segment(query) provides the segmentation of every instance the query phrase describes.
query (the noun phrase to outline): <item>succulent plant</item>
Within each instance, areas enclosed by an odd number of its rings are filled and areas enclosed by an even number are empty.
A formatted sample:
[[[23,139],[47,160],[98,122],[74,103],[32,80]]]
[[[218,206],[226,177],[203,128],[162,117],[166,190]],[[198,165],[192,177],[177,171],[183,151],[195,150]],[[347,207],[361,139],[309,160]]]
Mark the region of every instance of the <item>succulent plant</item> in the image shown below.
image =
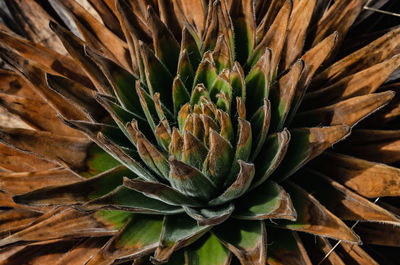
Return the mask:
[[[373,259],[386,251],[385,246],[400,247],[400,221],[399,217],[400,171],[396,166],[400,159],[398,122],[400,98],[394,94],[400,89],[399,83],[385,82],[400,65],[400,28],[396,27],[362,35],[351,29],[369,18],[363,8],[368,1],[379,7],[391,1],[341,0],[276,0],[264,1],[242,0],[88,0],[94,10],[89,10],[74,0],[44,1],[24,0],[6,1],[7,10],[1,10],[0,54],[5,64],[0,73],[0,104],[19,121],[18,126],[4,124],[0,129],[0,184],[1,194],[0,230],[1,264],[111,264],[125,262],[136,264],[200,264],[209,265],[244,264],[379,264]]]

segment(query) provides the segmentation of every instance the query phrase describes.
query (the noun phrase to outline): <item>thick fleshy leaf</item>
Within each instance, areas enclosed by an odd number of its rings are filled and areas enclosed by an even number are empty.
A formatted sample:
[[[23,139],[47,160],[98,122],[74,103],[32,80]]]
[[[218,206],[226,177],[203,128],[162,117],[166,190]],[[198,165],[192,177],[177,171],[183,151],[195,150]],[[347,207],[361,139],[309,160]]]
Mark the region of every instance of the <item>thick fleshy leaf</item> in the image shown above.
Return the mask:
[[[268,181],[262,184],[254,190],[247,194],[241,197],[240,201],[236,202],[236,209],[233,215],[234,218],[248,220],[280,219],[287,219],[292,221],[296,220],[297,215],[289,194],[280,186],[274,182]]]
[[[297,219],[293,222],[286,222],[288,221],[279,222],[279,226],[292,230],[306,232],[353,243],[360,244],[361,242],[359,237],[337,217],[330,212],[311,195],[298,186],[290,182],[286,182],[284,186],[285,188],[291,196],[295,210],[297,208]]]
[[[388,211],[353,192],[340,184],[329,178],[315,171],[309,170],[303,170],[295,179],[296,183],[308,191],[321,203],[334,214],[342,220],[358,221],[359,220],[374,222],[400,224],[398,218]]]
[[[236,58],[240,63],[244,64],[248,58],[251,54],[255,45],[256,39],[255,32],[256,34],[256,24],[254,14],[254,6],[251,0],[240,0],[238,1],[233,1],[230,10],[230,14],[235,32],[236,50]]]
[[[27,172],[0,172],[0,188],[1,190],[11,194],[21,194],[25,193],[48,186],[59,185],[64,185],[76,182],[83,180],[71,172],[65,169],[57,169],[48,170]]]
[[[266,239],[267,235],[264,222],[262,221],[233,220],[232,220],[232,219],[215,228],[212,231],[217,237],[240,261],[242,265],[262,265],[266,264],[266,252],[267,244]]]
[[[193,36],[185,26],[182,31],[181,51],[182,50],[187,50],[187,53],[189,57],[191,65],[193,69],[197,69],[200,63],[202,58],[200,53],[199,48],[194,37]],[[180,1],[182,0],[177,0]]]
[[[93,256],[87,264],[88,265],[105,265],[110,264],[116,260],[120,261],[126,259],[130,259],[137,258],[150,253],[154,251],[158,245],[160,235],[162,226],[162,219],[160,216],[148,215],[133,215],[131,220],[112,238],[109,241],[100,251]]]
[[[376,91],[388,78],[400,65],[400,56],[394,56],[394,57],[381,63],[377,64],[355,74],[350,75],[327,87],[311,92],[305,96],[304,101],[305,106],[319,107],[338,102],[352,97],[364,95],[372,93]]]
[[[293,126],[299,127],[302,126],[333,125],[342,125],[353,126],[366,117],[383,107],[391,101],[395,94],[393,91],[387,91],[385,92],[377,93],[361,96],[351,98],[329,106],[309,111],[303,112],[298,114],[293,121]]]
[[[165,203],[159,200],[153,199],[144,195],[140,192],[137,192],[124,186],[120,186],[113,191],[101,197],[88,202],[79,207],[80,209],[85,210],[107,209],[112,210],[120,210],[128,212],[151,214],[165,215],[172,214],[176,214],[184,211],[180,207],[176,207]]]
[[[144,118],[143,110],[140,106],[140,102],[139,97],[135,91],[135,83],[137,79],[136,77],[109,59],[102,56],[96,53],[90,49],[86,47],[85,50],[89,57],[98,64],[99,67],[107,78],[114,91],[114,92],[120,103],[124,107],[139,116]]]
[[[159,150],[153,145],[149,141],[140,131],[137,131],[136,135],[137,151],[142,161],[154,172],[164,179],[168,179],[168,175],[170,170],[170,167],[166,155]]]
[[[124,181],[124,186],[128,188],[136,191],[141,193],[150,198],[156,199],[171,205],[180,206],[198,206],[202,204],[194,199],[194,198],[187,196],[165,184],[145,181],[139,180],[131,180],[126,178]]]
[[[181,161],[187,164],[200,170],[202,169],[204,160],[206,159],[208,151],[207,149],[201,141],[190,132],[186,130],[184,133],[183,142],[183,152],[182,156]]]
[[[284,158],[288,149],[291,136],[289,131],[285,128],[283,131],[269,136],[263,146],[259,154],[256,158],[254,162],[256,169],[256,174],[255,179],[252,185],[252,189],[260,185],[267,180],[278,167]]]
[[[159,245],[154,255],[155,256],[150,259],[157,264],[164,263],[168,261],[173,252],[192,243],[204,235],[207,231],[211,229],[211,226],[198,226],[195,220],[186,215],[174,215],[172,216],[166,216],[164,219]]]
[[[46,187],[36,190],[30,192],[22,195],[14,196],[13,200],[20,204],[33,205],[39,206],[44,205],[69,205],[82,203],[102,196],[110,192],[123,183],[121,182],[124,176],[136,177],[128,169],[122,166],[118,167],[110,170],[90,179],[70,184]]]
[[[271,49],[266,49],[264,53],[258,61],[254,66],[246,77],[245,81],[246,93],[246,106],[247,112],[250,117],[256,112],[259,107],[263,105],[265,99],[268,98],[270,86],[270,82],[271,76],[270,74],[271,70]]]
[[[173,127],[173,129],[171,139],[171,143],[169,147],[169,155],[173,157],[178,160],[180,160],[182,156],[183,150],[183,144],[184,146],[183,138],[176,127]]]
[[[110,155],[128,168],[140,177],[149,181],[158,181],[156,177],[151,174],[144,166],[135,160],[132,156],[135,156],[135,158],[139,158],[136,151],[123,149],[122,147],[112,142],[108,139],[100,132],[99,132],[96,139],[96,143],[109,153]],[[125,151],[130,151],[128,153]]]
[[[275,86],[272,86],[270,94],[271,108],[275,111],[272,111],[271,122],[271,131],[280,131],[283,127],[285,123],[287,117],[289,113],[295,92],[304,67],[304,61],[299,60],[290,68],[289,72],[279,79]]]
[[[270,227],[272,228],[268,228],[268,242],[270,242],[268,246],[268,255],[267,260],[268,264],[273,265],[283,265],[287,264],[300,265],[310,265],[312,264],[309,258],[306,250],[303,245],[301,240],[296,232],[292,231],[274,228]]]
[[[224,185],[225,186],[229,185],[235,181],[237,173],[240,171],[240,165],[239,160],[244,161],[248,161],[250,156],[252,144],[252,138],[251,123],[239,117],[238,122],[237,142],[235,148],[235,152],[233,160],[232,168],[231,168],[229,176],[227,176],[225,180]]]
[[[168,70],[159,60],[153,53],[148,46],[140,41],[140,47],[141,53],[143,57],[143,61],[147,83],[151,97],[154,93],[159,92],[161,96],[161,101],[170,109],[172,109],[172,101],[171,94],[172,90],[173,78],[171,74]]]
[[[96,218],[96,213],[86,213],[71,209],[64,209],[56,213],[43,221],[36,223],[23,230],[13,234],[0,240],[0,245],[3,246],[19,242],[25,242],[25,244],[29,242],[41,241],[57,239],[64,239],[77,237],[90,236],[95,237],[111,235],[116,232],[115,227],[102,222]]]
[[[152,8],[148,6],[147,13],[148,14],[147,21],[149,26],[152,32],[154,51],[155,49],[155,54],[162,63],[166,66],[170,73],[175,73],[177,68],[180,49],[179,44],[176,40],[172,33],[167,27],[160,19]]]
[[[320,86],[331,84],[343,78],[344,77],[358,72],[374,65],[378,62],[381,62],[396,55],[400,46],[399,42],[400,36],[400,28],[396,28],[363,48],[358,50],[335,63],[317,75],[313,81],[312,86],[314,88],[322,87]],[[364,55],[368,53],[368,57]]]
[[[215,2],[209,4],[207,20],[206,29],[204,33],[203,41],[201,49],[202,53],[213,50],[215,48],[218,36],[223,35],[229,39],[230,48],[233,52],[234,50],[233,35],[233,31],[231,21],[227,15],[228,11],[227,9],[226,2],[215,1]]]
[[[331,152],[327,152],[312,162],[311,167],[354,190],[359,194],[366,197],[371,198],[386,196],[400,196],[400,170],[397,168],[353,157]]]
[[[207,58],[207,53],[205,53],[201,62],[196,72],[194,81],[193,86],[194,87],[199,84],[203,84],[204,85],[206,89],[211,89],[212,85],[214,82],[217,76],[217,70],[213,62],[208,59],[210,58]]]
[[[230,47],[226,38],[224,35],[220,35],[217,40],[216,46],[213,52],[212,53],[216,66],[217,70],[219,73],[223,71],[223,69],[228,69],[232,68],[233,63],[232,60],[232,56]]]
[[[204,162],[204,166],[203,171],[213,183],[217,186],[225,181],[224,179],[231,169],[231,165],[233,160],[234,152],[232,145],[224,138],[219,134],[212,129],[209,136],[210,145],[208,154]]]
[[[169,160],[171,168],[169,179],[171,186],[180,191],[184,194],[192,197],[197,198],[203,201],[207,201],[215,195],[217,191],[217,187],[212,180],[195,168],[188,165],[171,157]]]
[[[253,116],[250,121],[252,130],[252,150],[250,158],[251,162],[257,157],[263,146],[265,141],[267,138],[267,134],[269,129],[271,116],[271,105],[269,100],[264,99],[264,105],[259,108]]]
[[[192,265],[229,265],[231,261],[232,255],[228,249],[224,247],[215,235],[209,234],[200,239],[185,250],[185,254],[187,257],[187,264]]]
[[[350,128],[346,126],[337,125],[339,126],[307,128],[291,130],[291,140],[286,154],[279,168],[273,175],[274,179],[281,181],[290,176],[309,161],[323,152],[323,151],[344,138],[350,133]]]
[[[16,148],[25,152],[34,153],[47,160],[59,163],[61,165],[69,167],[76,170],[84,170],[85,168],[86,150],[90,144],[89,140],[82,138],[62,136],[57,135],[47,132],[36,131],[24,129],[11,129],[2,127],[1,130],[0,137],[1,141]]]
[[[184,84],[178,75],[174,80],[173,85],[173,90],[172,90],[174,109],[174,114],[177,115],[180,108],[190,100],[190,96]]]
[[[228,204],[216,207],[199,209],[187,207],[183,207],[186,213],[191,217],[196,220],[198,225],[200,226],[211,225],[217,225],[222,223],[228,219],[234,210],[235,208],[233,204],[231,203],[232,204]]]
[[[255,169],[253,164],[246,163],[239,159],[238,164],[240,168],[235,180],[222,194],[207,203],[212,206],[217,205],[224,204],[222,203],[228,202],[237,198],[243,195],[249,188],[254,176]]]

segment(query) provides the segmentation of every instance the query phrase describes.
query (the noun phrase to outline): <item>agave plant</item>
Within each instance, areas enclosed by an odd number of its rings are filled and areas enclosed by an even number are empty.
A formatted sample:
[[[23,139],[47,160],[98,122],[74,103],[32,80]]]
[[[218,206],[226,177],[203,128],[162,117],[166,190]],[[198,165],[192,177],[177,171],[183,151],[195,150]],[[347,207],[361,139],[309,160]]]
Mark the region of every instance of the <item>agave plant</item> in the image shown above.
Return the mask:
[[[125,262],[136,264],[201,264],[214,265],[237,264],[376,264],[386,246],[400,247],[399,205],[396,196],[400,196],[400,169],[395,167],[400,158],[400,132],[396,123],[400,113],[399,83],[384,83],[400,65],[400,28],[396,27],[362,35],[353,29],[370,15],[362,10],[366,3],[379,7],[391,1],[341,0],[277,0],[263,1],[241,0],[88,0],[94,10],[89,10],[74,0],[51,1],[5,0],[8,10],[1,10],[0,54],[5,64],[1,74],[0,104],[20,123],[0,126],[0,184],[1,194],[0,230],[1,264],[111,264]]]

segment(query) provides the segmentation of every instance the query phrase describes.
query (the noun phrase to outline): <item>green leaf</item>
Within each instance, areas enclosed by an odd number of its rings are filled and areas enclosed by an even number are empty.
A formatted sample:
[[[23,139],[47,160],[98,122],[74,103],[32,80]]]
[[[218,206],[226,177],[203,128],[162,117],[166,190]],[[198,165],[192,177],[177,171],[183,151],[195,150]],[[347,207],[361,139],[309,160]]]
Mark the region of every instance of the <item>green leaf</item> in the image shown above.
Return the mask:
[[[241,197],[241,199],[237,202],[235,211],[233,217],[240,219],[249,220],[278,219],[296,220],[296,212],[292,204],[289,194],[284,191],[279,185],[271,181],[267,181],[254,190]]]
[[[199,103],[202,97],[204,97],[208,99],[210,99],[210,96],[208,91],[204,85],[204,84],[201,83],[197,85],[196,86],[192,91],[192,93],[190,99],[190,106],[193,106]]]
[[[197,42],[193,36],[197,34],[193,33],[195,34],[192,35],[186,27],[183,27],[182,33],[181,50],[186,50],[188,55],[193,69],[197,69],[202,59],[201,56]],[[200,43],[200,40],[197,41]]]
[[[213,229],[212,233],[215,234],[218,239],[240,260],[242,264],[253,265],[266,264],[266,231],[264,221],[258,221],[236,220],[231,219],[223,224]]]
[[[134,118],[137,122],[143,132],[150,133],[152,129],[149,122],[139,116],[128,110],[119,105],[115,102],[109,96],[98,94],[96,96],[97,101],[106,109],[120,129],[124,133],[129,140],[130,138],[126,131],[125,126],[126,123],[131,122]]]
[[[304,68],[304,61],[299,60],[292,66],[288,73],[283,76],[279,80],[271,89],[270,98],[273,111],[271,118],[271,131],[280,131],[283,127],[286,121],[287,116],[288,116],[297,87],[298,82],[301,76],[302,72]]]
[[[240,168],[239,160],[245,161],[245,162],[249,160],[250,155],[252,146],[252,137],[251,124],[247,121],[239,117],[238,120],[238,138],[235,150],[235,153],[233,161],[231,170],[224,183],[225,187],[229,185],[234,182],[236,177],[239,172]]]
[[[108,242],[90,261],[87,265],[103,264],[115,262],[113,260],[123,260],[137,258],[155,250],[158,245],[159,238],[161,233],[163,219],[161,216],[149,215],[135,215],[133,214],[130,221],[112,238]]]
[[[251,124],[252,138],[252,152],[250,160],[253,161],[258,155],[262,148],[267,137],[270,124],[271,112],[271,105],[268,99],[264,99],[264,106],[260,107],[250,120]]]
[[[274,134],[269,136],[265,142],[259,154],[256,158],[254,162],[256,169],[257,174],[254,181],[252,185],[252,189],[260,185],[271,176],[271,175],[278,167],[284,158],[286,154],[291,136],[288,130],[284,129],[282,132]]]
[[[146,78],[150,94],[152,96],[157,92],[159,92],[161,96],[161,100],[169,110],[173,109],[172,99],[171,95],[172,91],[173,78],[171,74],[168,70],[158,59],[150,49],[144,43],[140,42],[140,47],[144,65]]]
[[[232,67],[232,56],[230,48],[225,36],[224,35],[220,35],[217,40],[216,46],[213,52],[212,53],[218,73],[225,69],[231,69]]]
[[[94,145],[90,146],[87,151],[86,166],[87,166],[86,170],[82,172],[79,172],[79,174],[85,177],[91,177],[99,174],[119,165],[121,164],[110,155],[98,146],[94,144]]]
[[[139,180],[131,180],[126,178],[124,181],[124,186],[130,189],[137,191],[150,198],[155,198],[153,199],[159,200],[170,205],[183,206],[199,206],[202,204],[195,199],[191,197],[187,196],[165,184]]]
[[[207,52],[203,57],[202,61],[197,69],[195,76],[193,87],[195,87],[199,84],[203,84],[207,90],[211,89],[212,85],[214,82],[217,76],[217,70],[213,62],[207,57]]]
[[[172,187],[180,191],[184,194],[198,199],[203,201],[207,201],[211,198],[215,196],[217,191],[217,186],[206,176],[197,169],[186,164],[171,157],[169,160],[171,166],[170,177],[169,179]]]
[[[132,213],[124,211],[112,210],[98,210],[94,215],[98,220],[111,226],[118,230],[123,227],[124,224],[131,218],[132,214]]]
[[[197,137],[195,137],[192,133],[187,130],[185,130],[184,135],[184,139],[183,154],[181,160],[181,161],[187,164],[200,170],[202,169],[203,165],[203,163],[207,155],[208,151],[207,149],[202,142],[199,141]]]
[[[221,243],[216,236],[212,234],[208,234],[187,248],[185,250],[188,265],[224,265],[229,264],[232,257],[230,251],[226,248]]]
[[[119,166],[87,180],[82,181],[66,185],[60,186],[47,187],[30,192],[22,195],[15,196],[13,199],[17,202],[23,204],[40,206],[47,205],[69,205],[83,203],[102,196],[112,191],[118,186],[122,184],[123,177],[126,176],[135,178],[136,176],[129,170],[123,166]]]
[[[338,125],[338,126],[295,129],[291,131],[291,138],[289,146],[285,156],[278,169],[274,172],[273,177],[275,180],[282,181],[291,175],[304,165],[309,161],[337,142],[346,137],[350,132],[350,128],[347,126]]]
[[[141,159],[147,166],[161,177],[167,180],[169,175],[170,167],[167,159],[165,154],[160,151],[146,139],[146,137],[139,131],[137,131],[136,134],[137,146],[137,150]]]
[[[137,192],[124,186],[118,186],[115,190],[111,192],[106,195],[88,202],[79,207],[80,209],[87,210],[105,209],[116,210],[121,210],[131,212],[149,214],[165,215],[172,214],[176,214],[184,211],[181,209],[183,208],[170,205],[163,202],[159,200],[153,199],[146,196],[139,192]]]
[[[271,52],[268,48],[265,53],[251,70],[249,74],[247,75],[245,80],[246,86],[246,108],[250,117],[258,110],[258,108],[264,104],[264,99],[268,98],[270,86],[270,70]]]
[[[108,79],[113,89],[115,94],[119,101],[122,106],[142,118],[144,118],[144,114],[142,109],[140,107],[140,103],[138,95],[135,92],[135,83],[137,80],[137,78],[127,71],[109,59],[102,56],[96,53],[90,49],[86,48],[87,53],[99,66],[105,75]]]
[[[188,102],[189,102],[190,98],[190,96],[184,84],[178,75],[174,80],[173,85],[173,92],[172,90],[174,109],[174,115],[177,116],[178,112],[182,106]]]
[[[140,103],[143,110],[149,126],[150,126],[152,131],[154,132],[157,123],[158,124],[160,120],[161,119],[159,119],[154,100],[151,95],[148,94],[142,87],[138,81],[136,84],[136,92],[139,96],[140,100]]]
[[[240,167],[240,170],[237,176],[235,181],[220,195],[216,198],[210,201],[209,204],[210,206],[219,205],[231,201],[242,196],[248,189],[253,179],[255,170],[253,164],[249,164],[239,160],[238,163]]]
[[[234,152],[232,145],[224,138],[219,134],[213,130],[210,131],[209,139],[210,145],[208,154],[204,164],[203,172],[207,175],[216,186],[219,186],[224,183],[226,176],[229,174],[233,160]]]
[[[184,86],[189,89],[191,89],[192,88],[195,74],[191,64],[187,50],[185,49],[186,50],[182,50],[179,56],[179,60],[177,72],[178,76],[180,77],[183,82]],[[188,92],[187,90],[186,93]]]
[[[199,226],[210,225],[217,225],[227,220],[235,209],[234,205],[231,203],[232,204],[228,204],[217,207],[211,208],[203,208],[199,209],[187,207],[185,206],[183,207],[186,213],[191,217],[196,220]]]
[[[254,48],[256,39],[255,32],[256,34],[256,22],[254,16],[255,12],[253,2],[250,0],[240,0],[236,1],[233,1],[230,12],[230,16],[231,16],[235,34],[236,60],[243,64],[247,61],[247,59],[251,54]]]
[[[155,54],[166,67],[170,73],[175,73],[177,68],[180,49],[179,43],[176,40],[172,33],[168,28],[161,20],[157,15],[153,8],[149,5],[147,9],[147,15],[148,13],[147,21],[152,33],[153,44],[155,52]]]
[[[160,244],[155,253],[152,259],[158,263],[163,263],[167,262],[169,258],[175,251],[192,243],[204,235],[207,231],[211,229],[211,226],[198,226],[195,220],[186,215],[174,215],[170,216],[165,216],[161,235],[160,240]]]
[[[94,140],[94,141],[122,164],[124,165],[140,177],[150,181],[158,181],[158,179],[154,176],[145,168],[138,162],[134,159],[140,159],[136,151],[129,149],[124,149],[111,141],[107,138],[100,132],[99,132]]]

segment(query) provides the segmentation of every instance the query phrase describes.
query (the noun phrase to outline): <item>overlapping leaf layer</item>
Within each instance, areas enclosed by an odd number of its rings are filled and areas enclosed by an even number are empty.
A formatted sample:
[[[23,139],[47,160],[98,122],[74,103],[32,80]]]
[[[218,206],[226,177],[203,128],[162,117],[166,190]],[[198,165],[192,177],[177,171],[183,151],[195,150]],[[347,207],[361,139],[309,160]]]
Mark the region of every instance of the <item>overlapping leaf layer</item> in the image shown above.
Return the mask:
[[[134,264],[198,264],[211,265],[244,264],[310,264],[324,260],[333,264],[378,264],[358,245],[362,242],[388,246],[399,246],[400,224],[398,202],[375,198],[400,196],[399,145],[400,134],[394,124],[399,115],[398,83],[382,86],[400,66],[400,27],[352,39],[352,28],[369,18],[362,9],[368,1],[271,0],[267,1],[237,0],[172,0],[89,0],[92,11],[76,0],[48,1],[5,1],[9,13],[1,11],[0,54],[7,67],[0,72],[0,104],[25,126],[0,126],[0,168],[1,205],[8,208],[0,213],[0,231],[4,233],[0,240],[2,264],[20,264],[29,260],[30,264],[110,264],[134,260]],[[340,246],[331,252],[331,240],[341,240]],[[372,1],[377,8],[391,1]],[[353,231],[352,222],[366,221]],[[318,238],[314,242],[308,234],[313,234]],[[383,232],[377,236],[376,226]],[[338,142],[333,150],[325,151]]]

